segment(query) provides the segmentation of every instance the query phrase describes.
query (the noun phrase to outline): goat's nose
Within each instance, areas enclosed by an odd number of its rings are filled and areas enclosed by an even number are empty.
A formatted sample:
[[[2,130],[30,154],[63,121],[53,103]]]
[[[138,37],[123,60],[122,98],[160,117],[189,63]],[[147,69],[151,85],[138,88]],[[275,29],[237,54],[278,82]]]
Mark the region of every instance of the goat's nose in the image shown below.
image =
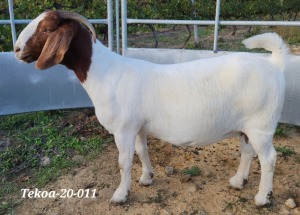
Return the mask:
[[[18,53],[21,49],[19,47],[15,47],[14,50],[15,53]]]

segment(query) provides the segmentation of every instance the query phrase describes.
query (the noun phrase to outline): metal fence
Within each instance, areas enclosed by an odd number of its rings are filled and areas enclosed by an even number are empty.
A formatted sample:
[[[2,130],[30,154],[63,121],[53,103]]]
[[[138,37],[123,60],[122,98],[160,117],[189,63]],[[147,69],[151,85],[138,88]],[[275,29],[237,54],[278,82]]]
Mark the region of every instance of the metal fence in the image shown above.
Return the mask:
[[[143,19],[135,19],[127,17],[127,0],[121,0],[122,10],[122,46],[124,51],[126,51],[128,47],[127,42],[127,25],[130,24],[173,24],[196,25],[214,25],[214,36],[213,51],[216,53],[218,50],[218,45],[219,25],[253,26],[300,26],[300,21],[238,21],[220,20],[220,13],[221,7],[220,9],[221,0],[216,0],[215,20],[165,20]]]
[[[224,54],[224,52],[218,52],[218,42],[219,26],[224,25],[255,26],[300,26],[300,21],[238,21],[220,20],[220,4],[221,0],[216,0],[215,16],[215,20],[171,20],[135,19],[127,17],[127,0],[121,0],[121,8],[119,8],[120,0],[107,0],[107,17],[104,19],[90,19],[91,23],[108,24],[108,45],[110,49],[120,53],[120,47],[122,47],[122,54],[129,57],[144,59],[158,63],[177,63]],[[16,60],[12,52],[0,53],[0,115],[33,111],[65,108],[86,107],[91,107],[92,104],[73,73],[62,66],[56,66],[44,72],[36,71],[32,64],[27,65],[21,64]],[[203,51],[159,49],[132,48],[128,47],[127,26],[135,23],[146,24],[171,24],[200,25],[214,25],[214,41],[212,51]],[[300,75],[298,71],[300,67],[300,57],[293,57],[290,61],[287,73],[287,83],[286,98],[283,113],[282,122],[300,125]],[[0,25],[11,25],[13,42],[14,44],[16,40],[16,35],[15,24],[27,24],[32,20],[14,19],[13,3],[12,0],[8,0],[9,6],[10,20],[0,20]],[[114,28],[116,40],[114,44]],[[118,21],[121,20],[121,27]],[[120,28],[121,32],[122,37],[120,37]],[[112,7],[115,3],[115,8]]]
[[[215,15],[215,20],[167,20],[147,19],[143,19],[129,18],[127,15],[127,0],[121,0],[121,18],[122,26],[121,24],[122,34],[122,45],[123,55],[128,48],[127,25],[132,24],[172,24],[191,25],[214,25],[214,32],[213,51],[216,53],[218,50],[218,43],[219,27],[223,25],[238,26],[300,26],[300,21],[242,21],[220,20],[221,0],[216,0]],[[114,48],[114,27],[116,31],[116,50],[118,54],[120,51],[120,26],[119,21],[120,17],[119,12],[119,0],[107,0],[107,19],[90,19],[90,22],[94,24],[108,24],[108,45],[111,50],[115,49]],[[8,0],[10,20],[0,20],[0,25],[9,24],[11,27],[13,45],[16,40],[16,35],[15,24],[27,24],[32,20],[24,19],[14,19],[13,0]],[[115,28],[114,25],[114,20],[113,13],[115,10]],[[113,2],[115,5],[115,9],[113,9]]]
[[[103,19],[89,19],[90,22],[94,24],[107,24],[108,26],[108,45],[111,50],[113,50],[113,28],[114,30],[113,23],[113,0],[107,0],[107,18]],[[0,20],[0,25],[10,25],[11,27],[11,32],[13,45],[15,44],[17,37],[15,25],[18,24],[27,24],[32,20],[28,19],[15,19],[14,17],[13,0],[8,0],[9,12],[10,19],[8,20]]]

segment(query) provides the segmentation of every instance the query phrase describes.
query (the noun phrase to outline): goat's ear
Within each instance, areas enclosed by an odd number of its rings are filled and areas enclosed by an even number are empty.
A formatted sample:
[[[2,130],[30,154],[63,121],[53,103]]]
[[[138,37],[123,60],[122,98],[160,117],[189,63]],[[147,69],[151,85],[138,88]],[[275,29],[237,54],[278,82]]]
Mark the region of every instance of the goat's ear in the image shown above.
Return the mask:
[[[75,33],[73,28],[72,25],[63,25],[55,31],[51,33],[50,33],[39,57],[37,60],[35,67],[38,69],[46,69],[50,67],[60,63],[63,59],[65,54],[69,48],[70,43]]]

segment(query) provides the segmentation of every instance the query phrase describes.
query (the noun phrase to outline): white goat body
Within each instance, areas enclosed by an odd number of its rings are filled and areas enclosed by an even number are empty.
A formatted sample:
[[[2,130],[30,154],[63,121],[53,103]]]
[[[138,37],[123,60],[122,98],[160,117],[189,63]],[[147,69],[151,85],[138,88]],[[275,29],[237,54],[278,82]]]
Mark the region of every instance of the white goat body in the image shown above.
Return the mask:
[[[280,114],[284,91],[284,82],[283,73],[271,59],[250,54],[233,54],[225,56],[199,60],[186,63],[170,65],[159,65],[140,60],[122,57],[115,54],[104,54],[96,50],[92,62],[97,61],[96,65],[89,71],[87,80],[83,84],[94,104],[99,121],[112,133],[131,127],[137,132],[141,131],[177,145],[184,144],[202,146],[225,138],[233,132],[244,132],[249,126],[249,121],[258,120],[264,125],[271,123],[270,132],[272,133]],[[274,118],[268,115],[275,112]],[[103,71],[105,61],[107,66]],[[99,65],[99,70],[95,67]]]
[[[273,32],[252,37],[244,41],[245,45],[250,48],[264,48],[273,52],[271,57],[260,56],[252,54],[240,53],[172,65],[160,65],[141,60],[128,58],[115,54],[109,50],[98,41],[92,45],[91,63],[85,76],[78,76],[91,99],[95,107],[96,114],[101,124],[114,135],[119,152],[119,163],[121,171],[121,183],[111,199],[112,203],[121,203],[125,202],[130,189],[131,179],[131,168],[134,151],[139,155],[143,169],[139,184],[148,185],[152,184],[153,171],[147,149],[147,135],[151,135],[176,145],[197,146],[203,146],[230,137],[240,135],[241,145],[241,163],[235,176],[230,179],[231,186],[241,189],[248,178],[250,164],[254,154],[257,153],[261,164],[262,175],[258,193],[255,198],[256,205],[263,205],[269,203],[268,195],[272,192],[272,183],[276,152],[272,144],[272,138],[283,107],[285,88],[285,80],[283,71],[288,50],[280,37]],[[18,59],[29,62],[26,58],[30,52],[30,45],[26,46],[28,39],[36,30],[38,22],[42,22],[47,15],[43,14],[25,28],[16,44],[16,55]],[[75,43],[71,42],[69,50],[74,50]],[[67,60],[63,59],[60,63],[68,66]],[[86,43],[90,44],[92,40],[91,36]],[[45,51],[44,47],[38,62]],[[40,68],[47,68],[40,63]],[[81,37],[79,32],[76,38]]]
[[[136,148],[140,139],[145,144],[146,135],[151,135],[176,145],[203,146],[230,137],[245,134],[255,148],[261,160],[267,160],[265,165],[267,169],[273,169],[276,153],[272,145],[272,138],[282,110],[285,89],[284,68],[284,60],[287,49],[282,47],[282,42],[276,34],[264,34],[246,40],[247,46],[255,46],[263,40],[267,40],[264,44],[274,43],[270,51],[274,52],[271,58],[244,53],[231,54],[224,56],[171,65],[159,65],[144,61],[122,57],[110,52],[100,44],[94,46],[93,64],[83,85],[93,102],[97,116],[101,124],[115,135],[120,155],[119,163],[122,170],[130,167],[134,149],[134,140],[137,135]],[[230,182],[233,187],[241,188],[248,177],[249,166],[254,153],[250,144],[245,145],[245,140],[241,139],[241,148],[251,148],[243,150],[250,152],[242,158],[240,169],[237,174]],[[122,182],[112,198],[112,202],[121,202],[125,201],[130,185],[130,174],[127,169],[127,174],[122,171]],[[272,175],[261,181],[260,192],[256,197],[256,205],[262,205],[269,203],[268,196],[272,191]],[[143,174],[139,183],[147,185],[152,182],[151,175],[153,171],[144,146],[140,153],[140,157],[146,157],[143,166]],[[277,51],[281,47],[283,51]]]

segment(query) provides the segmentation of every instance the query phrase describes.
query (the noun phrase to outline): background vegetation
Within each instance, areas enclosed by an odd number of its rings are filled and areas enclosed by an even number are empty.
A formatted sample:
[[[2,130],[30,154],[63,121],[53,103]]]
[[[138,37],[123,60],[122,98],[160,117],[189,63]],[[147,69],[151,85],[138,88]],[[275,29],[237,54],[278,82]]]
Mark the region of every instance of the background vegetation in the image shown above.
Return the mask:
[[[203,20],[214,19],[215,15],[215,10],[216,0],[195,0],[193,5],[191,0],[128,0],[128,17],[134,18],[169,19],[182,19],[193,20],[191,19]],[[226,20],[296,20],[300,9],[299,0],[221,0],[221,19]],[[79,0],[32,0],[14,0],[14,10],[16,19],[32,19],[42,12],[48,9],[62,9],[75,11],[89,18],[105,18],[107,14],[106,11],[106,0],[87,0],[83,1]],[[5,51],[12,51],[12,42],[10,25],[2,25],[0,29],[0,50]],[[6,0],[0,2],[0,19],[9,19],[8,4]],[[130,34],[144,28],[149,30],[149,26],[155,36],[155,28],[151,25],[146,26],[136,25],[131,25],[128,30]],[[105,25],[95,25],[98,35],[105,34]],[[25,27],[17,24],[17,34]],[[155,26],[156,29],[163,26]]]

